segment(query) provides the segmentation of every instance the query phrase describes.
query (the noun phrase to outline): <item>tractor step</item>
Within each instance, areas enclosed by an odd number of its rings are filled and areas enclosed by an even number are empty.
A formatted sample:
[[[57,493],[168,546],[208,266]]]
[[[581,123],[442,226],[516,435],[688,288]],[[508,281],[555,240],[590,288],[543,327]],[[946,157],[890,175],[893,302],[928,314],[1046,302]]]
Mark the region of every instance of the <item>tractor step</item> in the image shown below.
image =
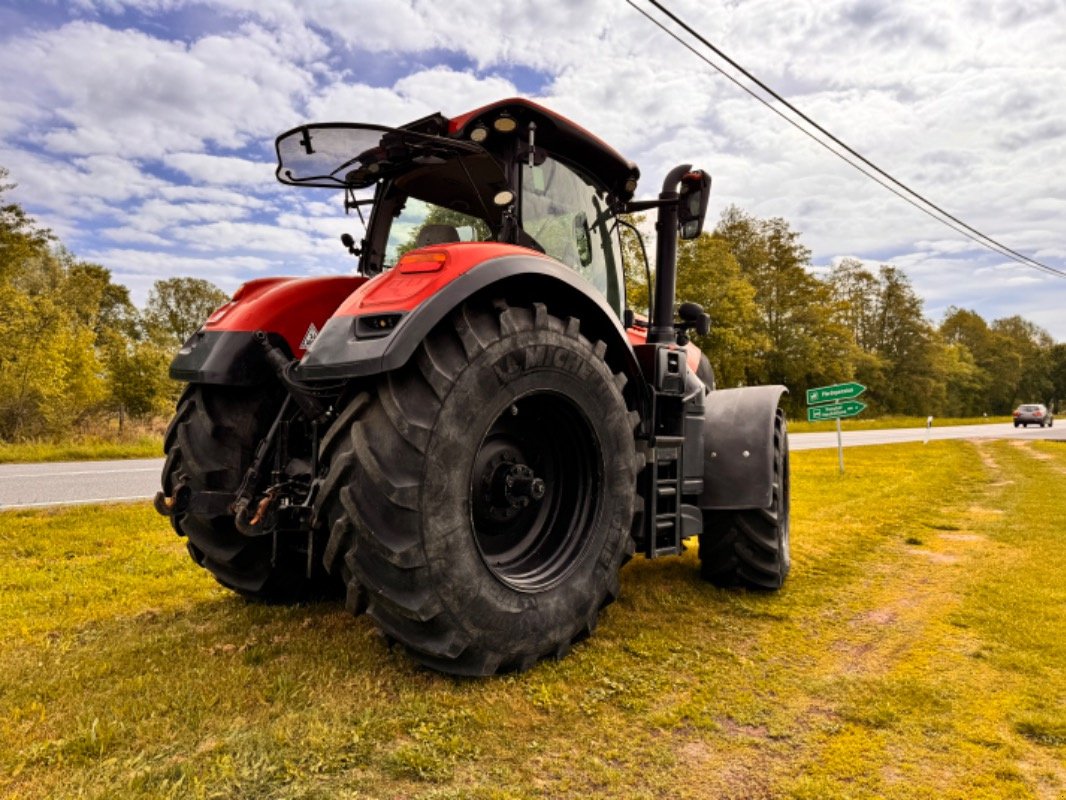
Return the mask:
[[[646,538],[646,557],[652,558],[679,553],[681,549],[681,530],[680,504],[682,489],[682,461],[683,437],[658,436],[656,440],[653,455],[649,462],[647,479],[650,490],[645,495],[650,506],[647,517],[653,522]]]

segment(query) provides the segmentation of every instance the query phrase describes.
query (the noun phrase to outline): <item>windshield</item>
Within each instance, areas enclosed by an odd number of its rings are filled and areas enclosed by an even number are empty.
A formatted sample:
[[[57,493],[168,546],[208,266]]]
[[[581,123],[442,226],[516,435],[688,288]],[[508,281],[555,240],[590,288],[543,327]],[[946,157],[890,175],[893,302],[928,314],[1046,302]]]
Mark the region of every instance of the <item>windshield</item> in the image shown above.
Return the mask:
[[[409,199],[390,227],[385,256],[385,264],[394,264],[409,250],[428,245],[455,242],[488,241],[492,239],[492,233],[486,222],[479,218],[418,200]]]
[[[548,157],[539,165],[522,167],[522,227],[549,255],[574,269],[606,296],[610,305],[620,312],[621,297],[619,272],[620,264],[617,234],[613,234],[609,223],[614,220],[605,194],[584,176],[558,161]]]
[[[277,176],[280,182],[293,185],[335,188],[367,188],[383,178],[397,175],[415,168],[442,164],[461,157],[483,157],[487,155],[482,148],[466,142],[378,126],[357,124],[329,123],[301,126],[279,136],[276,141],[278,160]]]

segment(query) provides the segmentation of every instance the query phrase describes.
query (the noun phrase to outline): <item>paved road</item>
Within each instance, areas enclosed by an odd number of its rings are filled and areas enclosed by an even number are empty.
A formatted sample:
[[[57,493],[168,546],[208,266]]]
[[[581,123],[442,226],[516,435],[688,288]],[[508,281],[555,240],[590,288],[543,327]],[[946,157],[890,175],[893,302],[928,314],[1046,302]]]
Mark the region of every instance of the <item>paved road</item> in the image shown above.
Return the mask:
[[[136,460],[0,465],[0,509],[27,508],[109,502],[121,502],[149,499],[158,489],[163,459],[138,459]],[[1066,441],[1066,418],[1060,426],[1051,429],[1031,428],[1014,429],[1009,423],[988,425],[933,428],[927,434],[932,439],[982,438],[1057,439]],[[927,433],[924,428],[900,429],[877,431],[848,431],[844,422],[843,445],[848,446],[883,444],[923,440]],[[790,438],[791,448],[795,450],[836,447],[836,433],[793,434]]]
[[[1050,439],[1066,441],[1066,423],[1060,423],[1058,427],[1046,428],[1033,427],[1014,428],[1011,423],[1002,423],[982,425],[934,427],[928,430],[924,428],[908,428],[883,430],[847,431],[848,422],[843,422],[842,442],[844,446],[854,446],[924,441],[927,435],[930,440],[943,439],[1007,438],[1014,439]],[[836,430],[824,433],[790,434],[790,449],[795,450],[837,447]]]
[[[107,461],[42,463],[0,465],[0,509],[43,507],[55,505],[82,504],[139,500],[153,496],[159,488],[163,460],[159,458]]]

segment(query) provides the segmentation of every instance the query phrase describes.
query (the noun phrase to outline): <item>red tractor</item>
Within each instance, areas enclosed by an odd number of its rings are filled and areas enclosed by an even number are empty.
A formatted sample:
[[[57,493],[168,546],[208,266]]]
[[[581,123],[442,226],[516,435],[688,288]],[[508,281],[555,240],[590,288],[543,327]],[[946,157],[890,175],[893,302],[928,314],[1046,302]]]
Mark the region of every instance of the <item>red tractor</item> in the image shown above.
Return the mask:
[[[358,276],[259,279],[247,282],[189,339],[172,363],[171,376],[188,383],[165,439],[166,461],[156,505],[186,540],[192,558],[224,585],[254,600],[285,601],[342,593],[349,611],[366,614],[418,662],[447,673],[478,675],[527,669],[542,657],[560,657],[593,630],[600,612],[619,592],[619,569],[636,551],[653,558],[681,553],[685,539],[698,534],[702,576],[716,584],[779,589],[789,570],[789,468],[782,385],[716,390],[709,363],[688,340],[687,331],[707,332],[709,320],[698,305],[683,302],[675,319],[676,241],[701,235],[710,177],[686,164],[669,172],[658,199],[633,202],[639,169],[582,127],[529,101],[512,98],[451,119],[435,114],[397,128],[358,124],[306,124],[277,137],[278,179],[285,184],[341,190],[346,211],[369,208],[363,240],[341,239],[358,261]],[[619,230],[624,213],[657,210],[657,259],[650,321],[626,309]]]

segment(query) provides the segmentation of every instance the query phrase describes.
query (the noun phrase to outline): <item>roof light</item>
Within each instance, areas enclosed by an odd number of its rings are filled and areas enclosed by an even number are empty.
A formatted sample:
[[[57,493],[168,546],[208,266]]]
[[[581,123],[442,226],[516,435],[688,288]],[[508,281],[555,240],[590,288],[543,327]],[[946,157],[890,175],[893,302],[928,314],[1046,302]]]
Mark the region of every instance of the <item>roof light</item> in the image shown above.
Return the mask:
[[[493,198],[493,203],[498,207],[502,207],[510,205],[514,201],[515,197],[514,193],[509,190],[503,190],[496,193]]]
[[[488,138],[489,132],[487,127],[483,124],[479,124],[474,128],[472,129],[469,135],[470,140],[476,143],[482,143]]]
[[[504,133],[510,133],[516,130],[518,123],[513,117],[506,113],[503,113],[493,121],[493,127],[497,132]]]

